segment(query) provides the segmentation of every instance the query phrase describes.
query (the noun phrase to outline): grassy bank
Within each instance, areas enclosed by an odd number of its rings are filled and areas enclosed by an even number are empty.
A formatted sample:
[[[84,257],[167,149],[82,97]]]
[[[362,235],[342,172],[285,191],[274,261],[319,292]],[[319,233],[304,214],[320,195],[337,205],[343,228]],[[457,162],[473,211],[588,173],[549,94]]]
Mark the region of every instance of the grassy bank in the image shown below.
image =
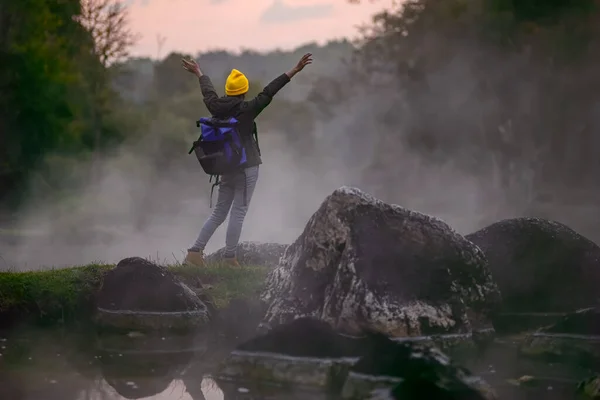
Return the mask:
[[[94,295],[101,285],[104,276],[114,265],[92,264],[70,268],[20,272],[14,271],[0,272],[0,321],[4,319],[33,319],[42,323],[64,322],[85,318],[93,313],[93,301]],[[247,266],[240,269],[223,265],[212,265],[202,268],[194,268],[178,265],[167,267],[185,282],[194,283],[200,281],[211,296],[217,308],[225,308],[231,299],[256,297],[263,286],[268,268]]]

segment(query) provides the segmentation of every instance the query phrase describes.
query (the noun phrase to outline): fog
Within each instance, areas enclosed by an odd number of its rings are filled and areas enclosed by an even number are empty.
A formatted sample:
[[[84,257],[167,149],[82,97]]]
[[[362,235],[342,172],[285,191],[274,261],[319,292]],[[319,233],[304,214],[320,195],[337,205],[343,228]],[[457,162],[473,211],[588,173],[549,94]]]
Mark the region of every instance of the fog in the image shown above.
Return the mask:
[[[316,128],[304,134],[316,143],[314,151],[306,152],[289,140],[284,131],[261,131],[260,116],[257,121],[263,160],[258,183],[246,220],[241,240],[290,243],[299,235],[308,219],[327,195],[342,185],[356,186],[386,201],[441,218],[460,233],[467,234],[502,218],[534,214],[560,220],[588,234],[594,233],[589,223],[595,210],[576,205],[570,208],[551,206],[528,211],[524,205],[531,196],[525,183],[509,189],[499,182],[498,168],[491,159],[481,162],[473,168],[465,170],[460,137],[456,139],[454,158],[446,157],[444,162],[414,151],[403,144],[408,124],[414,116],[402,104],[402,94],[392,88],[356,88],[352,96],[335,108],[332,116],[317,123]],[[0,248],[4,264],[10,268],[25,269],[86,264],[92,262],[114,263],[125,257],[140,256],[166,263],[181,261],[187,248],[191,246],[210,211],[208,194],[210,183],[194,156],[182,147],[169,166],[158,171],[147,166],[163,152],[160,142],[144,139],[144,143],[126,143],[98,161],[98,179],[75,188],[74,197],[80,200],[72,204],[46,196],[34,196],[20,209],[15,230],[29,233],[18,243]],[[438,70],[432,80],[436,89],[420,99],[423,105],[447,114],[448,125],[478,113],[475,107],[486,108],[486,112],[500,114],[499,106],[465,93],[476,76],[468,72],[468,61],[464,60]],[[206,249],[210,252],[223,246],[227,220],[217,231]],[[521,183],[531,179],[532,170],[518,165],[511,173],[511,179]],[[394,116],[395,124],[383,123],[382,113],[392,100],[399,105]],[[393,136],[382,144],[380,132],[393,131]],[[181,132],[191,145],[197,132]],[[90,161],[81,161],[77,168],[88,169]],[[522,96],[540,96],[523,90]],[[457,104],[455,108],[443,108],[442,104]],[[302,74],[310,74],[309,66]]]
[[[164,171],[154,179],[143,170],[144,159],[134,155],[126,146],[114,155],[101,161],[100,184],[83,186],[76,191],[85,207],[70,207],[60,202],[33,201],[19,214],[18,231],[31,232],[31,237],[7,250],[6,259],[14,266],[25,269],[52,266],[80,265],[92,262],[113,263],[130,256],[149,257],[161,262],[182,261],[186,248],[192,245],[205,219],[210,214],[208,190],[211,185],[195,158],[182,151],[181,158],[187,158],[186,169]],[[346,149],[342,141],[328,140],[327,136],[342,137],[334,119],[315,132],[324,146],[322,158],[295,157],[294,150],[275,132],[262,133],[261,149],[264,156],[259,179],[244,226],[242,240],[290,243],[299,235],[308,219],[328,194],[342,185],[351,185],[367,190],[376,186],[353,165],[348,165]],[[469,232],[479,227],[487,212],[500,206],[487,201],[485,188],[476,177],[467,176],[447,167],[428,166],[426,162],[408,152],[399,154],[399,161],[408,171],[391,182],[384,200],[440,217],[461,232]],[[226,222],[217,231],[206,250],[210,252],[224,245]],[[63,227],[67,222],[70,228]]]

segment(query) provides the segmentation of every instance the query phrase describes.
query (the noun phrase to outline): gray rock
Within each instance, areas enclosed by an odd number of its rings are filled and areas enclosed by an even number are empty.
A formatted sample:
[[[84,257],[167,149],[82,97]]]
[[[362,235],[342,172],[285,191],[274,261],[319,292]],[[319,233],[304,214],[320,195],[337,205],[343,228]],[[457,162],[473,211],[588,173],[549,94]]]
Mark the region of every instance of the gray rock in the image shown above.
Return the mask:
[[[378,333],[369,332],[360,337],[352,337],[335,332],[327,322],[311,318],[298,318],[289,323],[276,326],[267,333],[240,344],[220,366],[217,375],[218,381],[233,382],[244,385],[290,387],[301,389],[317,389],[344,399],[367,399],[373,391],[382,390],[392,396],[391,389],[400,384],[401,399],[495,399],[493,392],[486,383],[466,370],[455,365],[446,355],[436,348],[424,343],[398,342]]]
[[[488,269],[485,257],[479,248],[462,237],[441,220],[393,205],[386,204],[355,188],[343,187],[327,197],[295,242],[287,248],[278,266],[268,275],[266,288],[260,297],[270,305],[262,325],[271,326],[284,323],[302,316],[315,317],[329,322],[335,329],[349,333],[359,333],[365,328],[394,337],[418,336],[434,334],[461,333],[492,328],[488,316],[500,301],[500,295]]]
[[[279,385],[301,388],[316,388],[329,391],[340,388],[347,370],[369,346],[365,338],[353,338],[341,335],[334,331],[327,322],[311,318],[298,318],[287,324],[278,325],[268,332],[241,343],[222,363],[218,373],[219,379],[240,382],[270,382]]]
[[[237,254],[237,259],[241,264],[246,265],[264,266],[273,268],[278,265],[280,259],[289,245],[274,243],[242,242],[238,245]],[[206,261],[210,263],[218,262],[224,258],[225,248],[222,248],[206,256]]]
[[[202,326],[210,320],[210,315],[208,307],[194,292],[167,269],[139,257],[135,257],[121,260],[116,267],[106,274],[101,288],[96,297],[96,303],[97,307],[96,320],[100,325],[120,329],[136,330],[177,329],[190,329]]]
[[[491,272],[502,294],[502,312],[572,312],[578,309],[597,306],[600,294],[598,288],[600,281],[600,247],[588,239],[560,223],[537,218],[517,218],[500,221],[465,237],[475,244],[485,253]]]
[[[362,357],[355,365],[351,367],[342,390],[342,398],[349,400],[369,399],[373,400],[394,399],[410,400],[429,399],[470,400],[494,400],[498,398],[494,390],[482,379],[473,375],[466,369],[458,366],[446,355],[437,348],[420,344],[407,342],[403,343],[395,343],[388,339],[381,337],[377,341],[377,345],[369,354]]]

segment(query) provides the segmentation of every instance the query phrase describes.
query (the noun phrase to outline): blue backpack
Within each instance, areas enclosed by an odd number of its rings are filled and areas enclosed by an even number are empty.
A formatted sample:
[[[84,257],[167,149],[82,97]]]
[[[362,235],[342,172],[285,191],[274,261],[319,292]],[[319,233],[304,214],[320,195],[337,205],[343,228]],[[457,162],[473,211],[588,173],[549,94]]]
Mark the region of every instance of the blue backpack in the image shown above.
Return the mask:
[[[197,158],[204,171],[210,176],[209,182],[215,181],[211,189],[211,207],[212,205],[212,195],[215,187],[220,184],[220,175],[231,173],[236,171],[247,161],[246,154],[238,129],[238,121],[234,118],[225,119],[209,118],[202,117],[196,124],[201,130],[200,138],[194,142],[188,154],[195,152]]]

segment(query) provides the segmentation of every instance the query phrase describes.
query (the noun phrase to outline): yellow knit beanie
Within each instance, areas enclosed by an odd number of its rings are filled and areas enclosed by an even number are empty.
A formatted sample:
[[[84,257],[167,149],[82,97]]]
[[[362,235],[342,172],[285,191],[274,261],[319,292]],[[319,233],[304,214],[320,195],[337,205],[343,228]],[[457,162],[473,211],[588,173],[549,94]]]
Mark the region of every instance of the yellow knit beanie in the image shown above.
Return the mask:
[[[228,96],[236,96],[244,94],[249,90],[249,84],[248,80],[245,75],[236,69],[233,69],[227,78],[225,86],[225,91]]]

